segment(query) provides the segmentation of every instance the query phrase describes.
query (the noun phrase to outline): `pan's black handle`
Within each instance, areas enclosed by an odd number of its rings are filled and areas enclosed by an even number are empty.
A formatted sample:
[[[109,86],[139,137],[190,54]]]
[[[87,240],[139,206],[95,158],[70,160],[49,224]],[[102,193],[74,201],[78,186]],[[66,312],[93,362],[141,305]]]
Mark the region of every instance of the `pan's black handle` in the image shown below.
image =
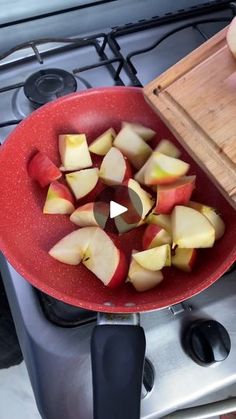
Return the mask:
[[[94,419],[140,419],[140,403],[143,372],[146,345],[144,332],[141,326],[134,325],[110,325],[95,326],[92,337],[91,346],[93,385],[94,415]]]

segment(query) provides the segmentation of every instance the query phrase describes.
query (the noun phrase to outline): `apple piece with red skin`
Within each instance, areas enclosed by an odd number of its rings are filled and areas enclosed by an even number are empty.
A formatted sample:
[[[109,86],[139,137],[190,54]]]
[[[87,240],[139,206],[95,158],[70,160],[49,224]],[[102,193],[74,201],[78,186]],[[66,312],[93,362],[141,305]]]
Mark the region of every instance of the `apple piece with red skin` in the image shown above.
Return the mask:
[[[156,205],[155,210],[154,208],[155,213],[164,214],[169,214],[175,206],[180,204],[184,205],[188,203],[191,197],[193,191],[195,187],[196,176],[184,176],[179,179],[173,183],[166,185],[158,185],[157,190],[157,198]]]
[[[151,140],[156,134],[156,132],[150,128],[143,125],[139,123],[134,123],[123,121],[122,124],[122,128],[128,126],[137,134],[144,140],[147,141]]]
[[[167,139],[162,139],[159,143],[157,147],[156,146],[156,151],[158,151],[163,154],[167,155],[174,158],[179,158],[181,154],[180,150],[170,141]]]
[[[111,239],[101,228],[97,228],[97,230],[93,236],[85,252],[82,263],[102,281],[104,285],[111,288],[115,288],[119,286],[126,281],[128,269],[128,265],[125,256],[123,252],[117,248]]]
[[[152,153],[152,149],[142,138],[142,137],[137,134],[133,130],[129,125],[125,125],[120,131],[117,135],[114,141],[113,145],[119,149],[128,159],[133,166],[137,169],[140,169],[144,164]]]
[[[214,246],[215,236],[215,232],[214,228],[209,220],[203,215],[198,211],[192,208],[184,206],[178,205],[173,209],[171,216],[172,226],[172,235],[174,244],[181,248],[206,248]]]
[[[142,243],[144,251],[145,250],[149,249],[166,244],[171,244],[172,241],[171,236],[167,231],[158,225],[153,224],[149,224],[146,229],[144,233]]]
[[[225,230],[225,223],[217,212],[217,210],[213,208],[203,204],[197,202],[189,201],[188,206],[198,211],[202,214],[210,221],[213,226],[215,230],[215,239],[217,240],[221,238],[224,234]]]
[[[73,192],[76,198],[76,199],[80,199],[89,194],[95,187],[98,181],[99,177],[99,172],[97,168],[87,168],[89,169],[85,169],[78,171],[73,172],[66,174],[66,180],[68,184]]]
[[[64,185],[58,182],[59,181],[55,181],[50,184],[47,195],[45,203],[43,209],[43,213],[46,214],[71,214],[74,210],[74,200],[72,195],[68,188]]]
[[[170,246],[169,244],[165,244],[157,247],[146,250],[133,254],[133,257],[137,263],[141,265],[144,268],[148,270],[157,271],[161,270],[164,266],[170,266],[171,264],[171,255]]]
[[[109,216],[109,207],[108,203],[104,202],[91,202],[77,208],[71,215],[70,218],[71,222],[81,227],[92,226],[99,226],[102,228],[104,228],[106,224],[107,220]]]
[[[112,147],[109,151],[104,158],[100,167],[99,176],[103,183],[110,185],[118,185],[131,177],[132,177],[132,171],[129,163],[126,157],[122,153],[118,148]]]
[[[172,265],[179,269],[184,271],[187,272],[191,272],[194,265],[196,261],[197,252],[196,249],[192,248],[188,249],[180,248],[177,247],[175,250],[175,254],[172,257],[171,261]]]
[[[172,228],[171,221],[171,216],[166,214],[157,214],[153,212],[152,212],[146,217],[145,222],[148,224],[153,224],[158,225],[164,229],[171,235]]]
[[[106,155],[111,148],[114,140],[116,136],[116,134],[115,130],[111,127],[94,140],[89,146],[89,151],[97,155],[104,156]]]
[[[150,211],[153,207],[154,201],[151,195],[145,190],[141,187],[137,181],[133,179],[130,179],[123,183],[123,185],[127,187],[130,192],[129,197],[130,195],[130,200],[133,207],[136,212],[140,213],[139,215],[142,220],[144,220],[146,216]],[[135,208],[137,205],[136,196],[138,196],[142,205],[142,208],[140,208],[141,211],[137,208]],[[124,206],[128,206],[125,203],[124,204]],[[134,193],[131,192],[133,191]]]
[[[182,176],[185,175],[189,168],[189,164],[179,159],[174,158],[161,153],[157,151],[152,153],[152,158],[146,168],[144,176],[144,180],[146,185],[159,185],[172,183]]]
[[[70,171],[87,168],[92,166],[92,162],[85,134],[63,134],[59,136],[59,152],[61,157],[62,165],[60,169],[63,171]]]
[[[82,260],[89,244],[97,230],[97,227],[86,227],[74,231],[65,236],[52,247],[49,252],[50,256],[59,261],[66,264],[73,265],[78,265]]]
[[[226,38],[228,46],[231,52],[236,59],[236,17],[234,17],[230,24],[230,25],[227,32]]]
[[[32,158],[29,163],[28,166],[28,173],[31,178],[35,180],[39,183],[41,187],[44,187],[48,185],[52,182],[59,179],[62,175],[61,171],[55,165],[46,154],[40,151],[38,151]]]
[[[163,279],[163,275],[161,271],[154,271],[148,270],[144,268],[136,262],[134,258],[132,257],[129,268],[128,274],[128,278],[126,282],[128,282],[132,284],[136,290],[136,291],[141,292],[149,290],[153,288],[159,284]]]

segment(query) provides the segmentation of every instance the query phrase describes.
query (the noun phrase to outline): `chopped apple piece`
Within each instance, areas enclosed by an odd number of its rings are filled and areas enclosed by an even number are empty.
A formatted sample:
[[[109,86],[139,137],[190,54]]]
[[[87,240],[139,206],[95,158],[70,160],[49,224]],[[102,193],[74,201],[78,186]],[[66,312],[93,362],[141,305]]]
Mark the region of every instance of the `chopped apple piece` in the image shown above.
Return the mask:
[[[167,214],[171,212],[175,205],[181,204],[183,205],[188,203],[195,187],[195,182],[196,176],[184,176],[179,179],[173,183],[166,185],[158,185],[157,190],[157,197],[156,206],[154,210],[156,213]]]
[[[73,265],[78,265],[82,260],[84,256],[86,250],[89,244],[97,230],[97,227],[86,227],[74,231],[63,238],[53,246],[49,252],[50,256],[59,261],[66,264]]]
[[[133,204],[134,210],[137,205],[135,198],[136,193],[140,200],[142,205],[142,213],[138,215],[140,215],[142,220],[144,220],[146,216],[152,208],[154,203],[152,196],[141,187],[138,182],[133,179],[129,179],[128,181],[124,182],[124,185],[128,187],[128,189],[134,191],[135,193],[134,194],[130,193],[130,197],[131,201]],[[138,212],[138,207],[137,210]]]
[[[171,219],[170,215],[162,214],[156,214],[153,212],[149,214],[145,220],[146,223],[149,224],[154,224],[158,225],[164,229],[171,235],[172,228],[171,223]]]
[[[89,151],[97,155],[104,156],[106,155],[111,148],[114,140],[116,136],[116,131],[112,128],[110,128],[107,130],[93,141],[90,145],[89,147]]]
[[[172,220],[172,228],[173,242],[181,248],[205,248],[212,247],[214,243],[215,239],[215,231],[212,225],[208,219],[203,215],[199,212],[192,208],[187,207],[183,206],[176,206],[172,212],[171,218]]]
[[[62,175],[60,171],[55,165],[49,158],[47,155],[39,151],[33,157],[30,161],[28,165],[28,173],[31,178],[35,180],[39,183],[41,187],[44,187],[48,185],[52,182],[60,178]]]
[[[234,17],[230,24],[229,28],[227,32],[227,36],[226,37],[228,46],[234,57],[236,58],[236,17]]]
[[[188,206],[198,211],[202,214],[210,221],[213,226],[215,230],[215,239],[217,240],[221,238],[224,234],[225,230],[225,225],[222,219],[215,209],[206,205],[199,203],[191,201],[188,204]]]
[[[146,127],[141,124],[138,123],[122,122],[122,128],[128,126],[145,141],[151,140],[156,134],[156,132],[150,128]]]
[[[66,180],[68,184],[73,192],[77,200],[85,196],[92,191],[95,187],[98,181],[99,176],[98,175],[99,172],[97,168],[88,168],[90,169],[85,169],[78,171],[66,174]]]
[[[133,257],[137,263],[138,263],[143,267],[148,270],[157,271],[161,270],[164,266],[170,266],[171,261],[170,244],[166,244],[161,246],[150,249],[140,252],[134,254]]]
[[[172,256],[171,262],[173,266],[177,267],[177,268],[187,272],[191,272],[194,264],[196,260],[196,256],[197,254],[196,249],[191,248],[187,249],[177,247],[175,250],[175,254],[176,255]]]
[[[158,151],[163,154],[167,155],[174,158],[179,158],[181,154],[180,150],[170,141],[166,139],[162,139],[158,145],[156,149],[156,151]]]
[[[114,244],[110,237],[101,229],[97,227],[97,230],[93,236],[85,252],[83,259],[83,264],[101,280],[103,284],[111,288],[115,288],[122,284],[126,280],[127,276],[128,269],[127,262],[125,256]]]
[[[55,181],[50,184],[47,194],[46,200],[44,205],[43,212],[45,214],[71,214],[74,210],[74,206],[73,204],[74,200],[72,195],[68,188],[64,185],[58,182],[59,181]]]
[[[146,185],[165,184],[172,183],[180,177],[186,174],[189,168],[189,164],[181,160],[173,158],[161,153],[157,152],[153,152],[152,158],[147,167],[145,171],[144,178]]]
[[[146,229],[143,236],[143,248],[144,250],[156,247],[165,244],[171,244],[171,236],[168,232],[158,225],[153,224],[149,224]]]
[[[81,227],[90,226],[98,226],[102,228],[104,228],[106,224],[107,220],[109,216],[109,207],[108,203],[102,202],[91,202],[79,207],[71,214],[70,219],[73,223]]]
[[[115,139],[113,145],[119,149],[129,160],[136,169],[140,169],[146,161],[151,154],[152,150],[150,146],[146,144],[146,142],[137,134],[133,130],[128,124],[127,126],[123,127],[118,134]]]
[[[132,258],[129,269],[127,282],[130,282],[138,292],[143,292],[155,287],[157,285],[163,280],[163,275],[161,271],[154,271],[148,270],[144,268],[140,265]]]
[[[61,158],[62,164],[61,170],[65,171],[69,171],[81,169],[91,167],[92,163],[85,134],[64,134],[59,136],[59,150]]]
[[[129,163],[127,159],[118,148],[112,147],[103,159],[99,172],[99,176],[105,184],[110,185],[115,185],[120,184],[132,176],[132,171]]]

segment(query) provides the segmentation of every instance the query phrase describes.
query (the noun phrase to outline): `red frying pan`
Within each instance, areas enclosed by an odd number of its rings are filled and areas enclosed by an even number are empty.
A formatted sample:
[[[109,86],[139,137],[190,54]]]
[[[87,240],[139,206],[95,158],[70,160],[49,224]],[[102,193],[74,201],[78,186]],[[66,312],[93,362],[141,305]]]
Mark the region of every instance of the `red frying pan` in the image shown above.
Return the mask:
[[[196,267],[191,274],[169,269],[164,273],[165,279],[158,287],[143,293],[138,293],[127,283],[117,290],[108,289],[82,265],[74,267],[59,263],[48,255],[48,251],[56,242],[75,228],[67,216],[43,215],[42,210],[46,192],[27,176],[27,163],[36,150],[44,151],[58,166],[60,163],[58,149],[58,134],[85,132],[89,142],[112,125],[118,131],[123,120],[141,123],[155,130],[158,134],[152,143],[153,147],[161,138],[168,138],[177,143],[174,137],[144,100],[142,90],[138,88],[116,87],[92,90],[63,97],[39,109],[23,121],[13,132],[1,148],[0,155],[0,183],[1,233],[0,246],[4,254],[17,271],[33,285],[48,294],[67,303],[100,312],[115,313],[134,313],[163,308],[180,302],[198,293],[208,287],[222,275],[236,258],[236,219],[234,210],[186,152],[182,149],[182,158],[191,164],[190,174],[197,174],[197,185],[194,199],[216,207],[222,215],[226,225],[225,235],[217,242],[213,248],[200,251]],[[96,326],[92,339],[94,402],[94,414],[96,419],[137,419],[139,415],[140,396],[142,371],[145,347],[145,338],[141,327],[127,324],[118,325]],[[141,240],[143,232],[142,227],[119,237],[113,236],[114,241],[120,246],[129,258],[132,248],[141,249]],[[129,315],[118,318],[129,320]]]

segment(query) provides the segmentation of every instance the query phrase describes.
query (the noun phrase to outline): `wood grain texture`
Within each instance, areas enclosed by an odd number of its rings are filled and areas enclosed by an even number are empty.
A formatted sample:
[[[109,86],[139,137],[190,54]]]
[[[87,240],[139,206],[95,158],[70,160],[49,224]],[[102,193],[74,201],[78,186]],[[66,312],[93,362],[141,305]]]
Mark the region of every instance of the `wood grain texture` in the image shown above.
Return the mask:
[[[144,88],[145,95],[150,104],[157,112],[181,143],[213,180],[230,201],[236,201],[236,61],[228,49],[226,42],[227,27],[168,70]]]

